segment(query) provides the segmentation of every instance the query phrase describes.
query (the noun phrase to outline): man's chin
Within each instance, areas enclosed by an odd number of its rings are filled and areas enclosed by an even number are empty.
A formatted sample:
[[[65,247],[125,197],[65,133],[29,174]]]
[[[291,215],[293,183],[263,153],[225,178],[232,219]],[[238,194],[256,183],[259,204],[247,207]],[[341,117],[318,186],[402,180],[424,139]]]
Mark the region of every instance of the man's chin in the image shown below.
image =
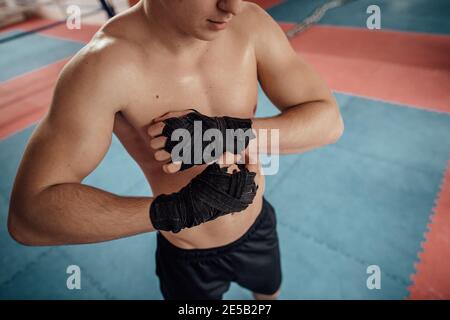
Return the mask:
[[[201,40],[206,41],[211,41],[217,39],[223,33],[219,32],[215,31],[216,32],[211,32],[210,30],[206,30],[206,31],[197,34],[196,37]]]
[[[218,36],[217,35],[207,36],[204,35],[200,37],[196,37],[200,40],[209,42],[214,40],[218,38]]]

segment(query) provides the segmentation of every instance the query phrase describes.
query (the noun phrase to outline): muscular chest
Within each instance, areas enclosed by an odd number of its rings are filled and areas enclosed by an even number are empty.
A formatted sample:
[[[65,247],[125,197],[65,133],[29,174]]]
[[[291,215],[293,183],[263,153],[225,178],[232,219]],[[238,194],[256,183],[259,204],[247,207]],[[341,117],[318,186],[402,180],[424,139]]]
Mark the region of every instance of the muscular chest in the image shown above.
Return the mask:
[[[143,72],[140,83],[130,91],[130,104],[123,113],[129,122],[136,128],[143,128],[154,118],[170,111],[176,111],[194,108],[207,115],[226,115],[240,117],[252,117],[257,101],[257,73],[254,52],[249,46],[236,46],[232,48],[224,46],[216,48],[195,63],[184,60],[179,60],[162,59],[149,65],[147,73]]]

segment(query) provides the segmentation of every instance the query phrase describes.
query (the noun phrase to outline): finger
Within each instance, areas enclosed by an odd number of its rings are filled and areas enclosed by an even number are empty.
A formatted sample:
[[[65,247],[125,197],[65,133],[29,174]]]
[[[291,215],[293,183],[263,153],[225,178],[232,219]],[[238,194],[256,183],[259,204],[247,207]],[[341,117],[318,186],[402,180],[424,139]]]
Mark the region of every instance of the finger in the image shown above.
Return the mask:
[[[163,149],[165,146],[167,139],[165,136],[162,136],[158,137],[151,139],[150,143],[150,147],[155,150]]]
[[[246,152],[244,155],[243,161],[240,163],[244,163],[247,170],[258,173],[260,169],[260,167],[259,158],[257,153],[250,152]]]
[[[241,159],[241,155],[236,155],[230,152],[227,151],[219,157],[217,161],[218,164],[222,167],[231,165],[237,163]]]
[[[172,174],[178,172],[181,168],[182,163],[180,162],[172,162],[174,163],[170,163],[163,165],[163,170],[165,173]]]
[[[258,173],[259,171],[259,167],[258,163],[246,163],[245,166],[247,169],[248,170],[252,172]]]
[[[160,122],[170,118],[179,117],[181,117],[193,111],[191,110],[181,110],[183,111],[168,112],[161,116],[154,119],[154,122]]]
[[[163,129],[165,125],[163,122],[158,122],[154,124],[153,124],[148,127],[147,132],[151,137],[156,137],[162,134],[163,130]]]
[[[154,157],[157,161],[166,161],[170,159],[171,157],[170,153],[164,150],[159,150],[155,152]]]
[[[238,159],[237,163],[240,164],[244,164],[246,163],[248,159],[247,158],[247,154],[246,150],[248,149],[245,149],[239,153],[238,156],[239,156]]]

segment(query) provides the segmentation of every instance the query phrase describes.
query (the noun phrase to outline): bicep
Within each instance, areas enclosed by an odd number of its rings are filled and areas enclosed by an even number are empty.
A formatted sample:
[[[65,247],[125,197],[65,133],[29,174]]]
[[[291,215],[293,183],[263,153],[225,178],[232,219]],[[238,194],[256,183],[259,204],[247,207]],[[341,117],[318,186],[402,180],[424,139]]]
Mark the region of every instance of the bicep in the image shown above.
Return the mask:
[[[50,109],[44,119],[39,123],[30,140],[25,151],[16,179],[16,186],[21,189],[20,193],[27,192],[34,193],[56,184],[74,182],[80,182],[91,172],[95,169],[105,155],[111,143],[115,111],[104,96],[99,92],[86,90],[89,86],[89,81],[75,78],[64,73],[58,82]],[[95,86],[90,89],[96,90]]]
[[[321,77],[292,47],[289,41],[280,26],[265,12],[259,12],[260,27],[255,38],[255,52],[257,61],[258,73],[258,79],[264,91],[272,102],[281,110],[296,105],[307,102],[321,100],[330,98],[331,92],[325,82]]]

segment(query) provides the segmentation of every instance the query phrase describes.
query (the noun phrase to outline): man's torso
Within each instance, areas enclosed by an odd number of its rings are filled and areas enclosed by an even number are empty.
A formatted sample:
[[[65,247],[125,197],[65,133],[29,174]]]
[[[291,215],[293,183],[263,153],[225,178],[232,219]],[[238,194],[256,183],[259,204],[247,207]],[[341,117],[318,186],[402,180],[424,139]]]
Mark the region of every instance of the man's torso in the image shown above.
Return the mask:
[[[169,111],[177,111],[193,108],[206,115],[215,116],[225,115],[235,117],[252,118],[256,110],[258,89],[257,74],[257,65],[254,51],[244,19],[246,13],[244,8],[242,13],[234,18],[228,29],[224,30],[220,37],[210,42],[208,50],[203,54],[195,57],[187,55],[180,57],[172,56],[152,46],[151,30],[146,30],[147,24],[138,10],[132,10],[116,18],[101,29],[99,39],[105,38],[134,43],[130,47],[130,59],[138,54],[140,58],[136,60],[137,68],[132,69],[126,79],[116,79],[112,82],[111,91],[116,86],[125,86],[129,92],[129,101],[115,117],[114,132],[125,148],[140,167],[149,182],[154,195],[176,192],[188,183],[192,178],[203,170],[204,166],[200,166],[175,174],[167,174],[162,171],[162,164],[154,159],[149,143],[150,139],[146,132],[148,126],[153,119]],[[241,236],[252,224],[261,210],[264,187],[264,178],[258,172],[257,181],[260,187],[253,203],[244,211],[224,216],[193,228],[183,230],[177,234],[163,232],[164,236],[175,245],[185,248],[206,248],[219,246],[232,242]],[[122,54],[118,62],[129,57]]]

